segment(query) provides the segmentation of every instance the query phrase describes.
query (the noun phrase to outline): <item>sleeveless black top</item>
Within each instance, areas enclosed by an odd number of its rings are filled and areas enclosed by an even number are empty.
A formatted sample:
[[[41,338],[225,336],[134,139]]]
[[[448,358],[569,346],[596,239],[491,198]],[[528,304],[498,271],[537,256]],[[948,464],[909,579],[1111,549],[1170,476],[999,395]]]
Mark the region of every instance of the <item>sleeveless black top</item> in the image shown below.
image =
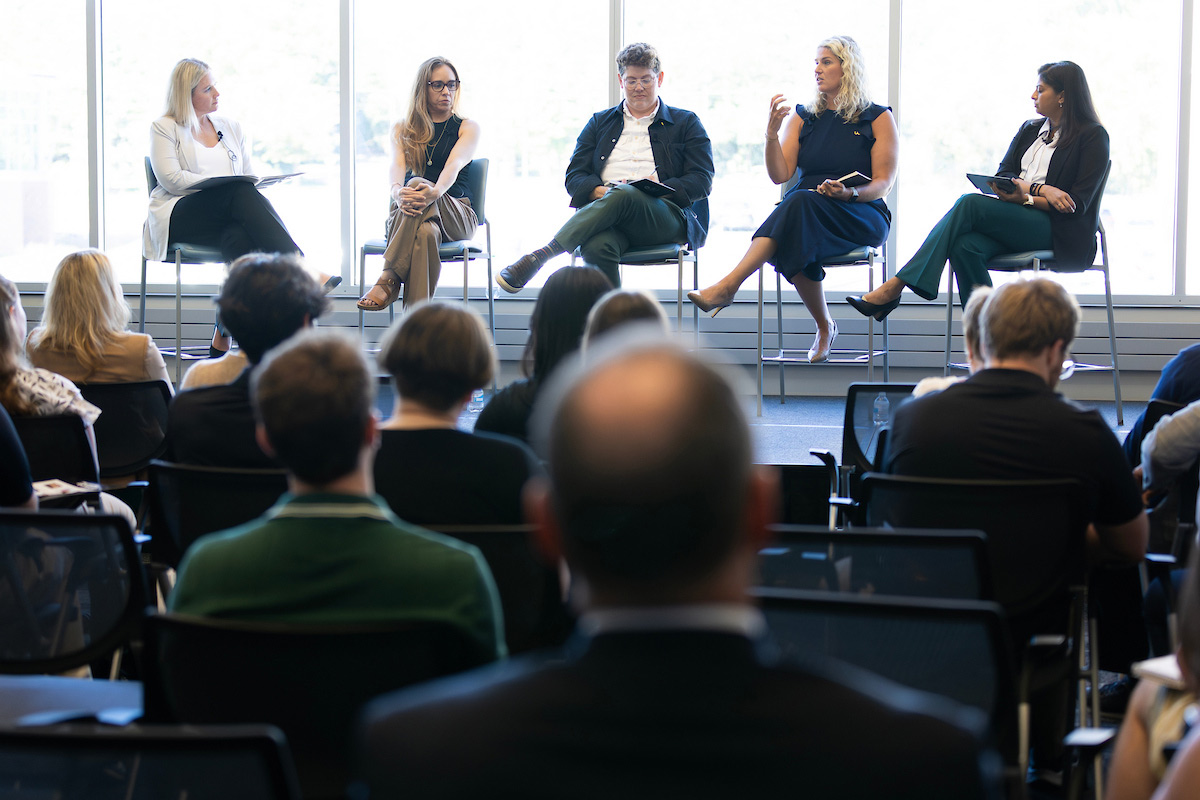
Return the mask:
[[[432,139],[426,148],[426,160],[432,163],[415,165],[418,169],[414,170],[412,165],[407,169],[405,179],[406,184],[414,175],[419,175],[432,182],[437,182],[453,147],[457,141],[462,121],[457,115],[453,115],[447,120],[440,123],[434,123]],[[469,199],[474,206],[475,199],[470,195],[467,178],[468,169],[464,167],[459,173],[455,182],[446,193],[452,197]]]

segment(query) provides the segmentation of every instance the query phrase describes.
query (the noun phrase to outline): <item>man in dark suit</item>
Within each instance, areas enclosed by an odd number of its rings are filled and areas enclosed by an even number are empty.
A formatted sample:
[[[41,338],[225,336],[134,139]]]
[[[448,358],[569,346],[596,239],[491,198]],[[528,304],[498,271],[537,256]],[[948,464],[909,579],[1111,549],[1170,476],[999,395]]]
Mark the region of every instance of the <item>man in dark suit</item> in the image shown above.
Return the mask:
[[[660,341],[632,347],[621,335],[590,350],[587,371],[562,370],[546,392],[537,417],[552,478],[527,490],[527,511],[545,551],[566,555],[582,610],[578,635],[563,654],[519,659],[380,699],[367,708],[362,744],[364,777],[374,797],[480,797],[500,791],[530,797],[766,797],[986,797],[989,783],[976,739],[963,730],[929,714],[912,693],[858,677],[847,679],[772,665],[763,645],[764,621],[745,593],[778,501],[775,472],[752,466],[750,438],[738,399],[724,379],[697,359]]]
[[[250,364],[232,383],[179,392],[174,398],[169,411],[166,439],[168,460],[193,465],[245,468],[277,468],[278,462],[261,451],[255,439],[255,422],[250,399],[250,378],[255,367],[269,350],[312,323],[330,307],[322,287],[308,274],[298,255],[251,253],[234,261],[217,302],[221,321],[237,341]]]

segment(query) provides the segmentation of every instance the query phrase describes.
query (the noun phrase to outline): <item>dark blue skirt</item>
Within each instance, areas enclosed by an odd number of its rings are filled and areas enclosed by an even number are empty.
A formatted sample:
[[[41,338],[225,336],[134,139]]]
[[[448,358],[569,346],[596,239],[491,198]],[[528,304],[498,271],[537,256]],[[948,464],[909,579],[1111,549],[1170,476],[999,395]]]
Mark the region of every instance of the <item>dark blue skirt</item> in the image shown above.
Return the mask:
[[[821,265],[822,259],[838,256],[864,246],[878,246],[886,240],[890,226],[890,212],[882,199],[864,203],[850,203],[827,197],[810,190],[796,188],[789,192],[754,234],[754,238],[769,237],[777,243],[777,250],[768,260],[785,279],[790,280],[801,271],[813,281],[822,281],[826,273]]]

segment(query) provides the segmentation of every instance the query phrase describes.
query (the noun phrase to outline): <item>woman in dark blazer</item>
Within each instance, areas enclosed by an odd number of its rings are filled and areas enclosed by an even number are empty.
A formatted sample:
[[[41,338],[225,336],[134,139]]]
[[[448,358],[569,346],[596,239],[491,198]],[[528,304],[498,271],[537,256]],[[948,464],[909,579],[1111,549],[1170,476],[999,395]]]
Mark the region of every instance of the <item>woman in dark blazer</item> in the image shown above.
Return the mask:
[[[846,298],[861,314],[881,320],[897,306],[905,286],[927,300],[936,299],[947,259],[955,272],[964,306],[975,286],[992,285],[986,264],[1001,253],[1053,249],[1059,267],[1081,269],[1091,265],[1095,255],[1101,193],[1109,162],[1109,136],[1097,117],[1084,73],[1078,65],[1065,61],[1042,65],[1032,98],[1039,117],[1023,124],[1014,138],[996,174],[1011,179],[1012,186],[992,184],[998,195],[965,194],[933,229],[912,259],[893,277],[867,296]]]

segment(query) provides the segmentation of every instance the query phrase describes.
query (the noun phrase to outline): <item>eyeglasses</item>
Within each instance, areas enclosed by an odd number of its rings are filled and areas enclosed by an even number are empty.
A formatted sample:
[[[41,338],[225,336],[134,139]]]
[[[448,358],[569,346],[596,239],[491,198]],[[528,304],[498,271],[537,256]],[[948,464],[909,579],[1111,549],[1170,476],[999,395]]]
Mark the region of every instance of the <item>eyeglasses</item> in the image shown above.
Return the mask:
[[[636,88],[640,85],[641,88],[649,88],[655,84],[657,80],[657,76],[652,77],[644,77],[640,79],[632,78],[626,78],[624,81],[624,86],[628,89],[632,89]]]
[[[461,85],[461,81],[455,80],[446,82],[442,81],[428,81],[426,84],[436,92],[439,93],[446,89],[453,93],[457,91]]]

